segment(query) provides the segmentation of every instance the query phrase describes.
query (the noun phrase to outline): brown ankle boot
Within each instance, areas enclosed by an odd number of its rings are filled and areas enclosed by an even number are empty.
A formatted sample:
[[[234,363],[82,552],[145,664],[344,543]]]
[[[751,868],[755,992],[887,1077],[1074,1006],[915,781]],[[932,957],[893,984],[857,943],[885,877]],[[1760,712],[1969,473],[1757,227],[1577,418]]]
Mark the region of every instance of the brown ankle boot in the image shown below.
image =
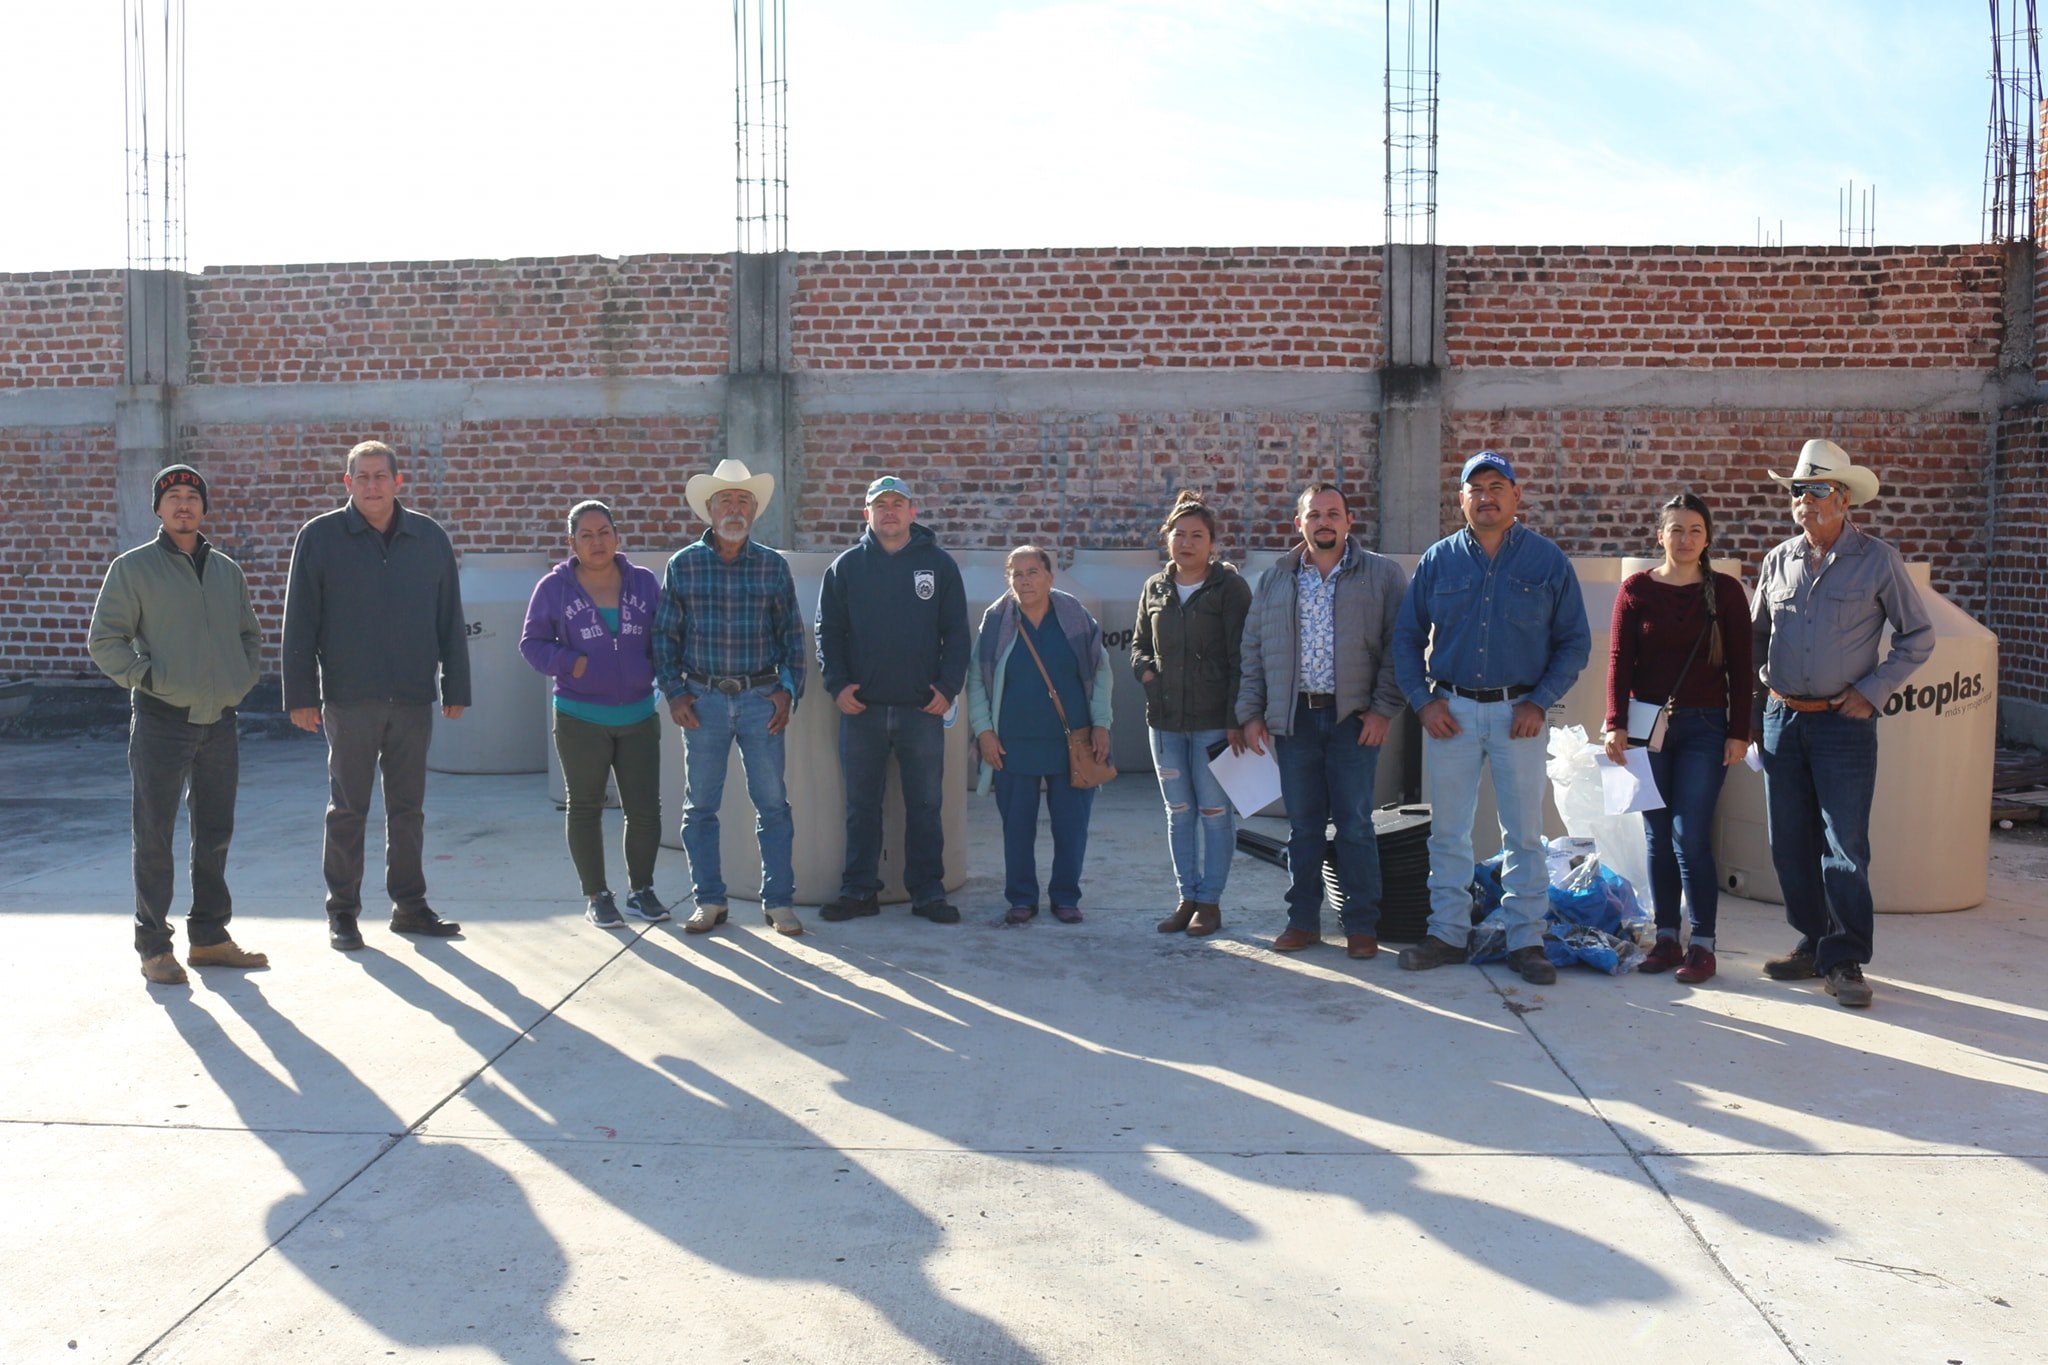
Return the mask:
[[[1204,936],[1215,933],[1220,927],[1220,905],[1213,903],[1196,903],[1186,933],[1190,936]]]
[[[1184,899],[1179,901],[1175,911],[1157,924],[1157,931],[1161,933],[1178,933],[1187,929],[1191,919],[1198,907],[1194,902]]]

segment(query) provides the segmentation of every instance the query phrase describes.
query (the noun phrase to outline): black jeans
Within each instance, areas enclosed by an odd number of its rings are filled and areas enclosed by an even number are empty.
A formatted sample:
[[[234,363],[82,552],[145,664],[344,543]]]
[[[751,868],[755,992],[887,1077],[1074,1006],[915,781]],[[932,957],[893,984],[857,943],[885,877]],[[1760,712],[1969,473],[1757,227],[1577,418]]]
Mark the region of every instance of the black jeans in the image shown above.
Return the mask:
[[[191,947],[227,942],[232,902],[224,874],[233,828],[239,769],[236,717],[232,708],[210,725],[193,725],[163,705],[138,696],[133,703],[128,754],[132,780],[133,875],[136,893],[134,945],[144,958],[170,951],[174,936],[168,920],[174,882],[173,840],[180,797],[186,796],[189,822],[191,899],[186,932]]]
[[[360,914],[364,859],[364,836],[374,780],[381,769],[385,812],[386,886],[394,910],[417,910],[427,906],[422,862],[426,765],[435,707],[430,703],[361,702],[325,705],[322,722],[329,745],[330,801],[326,815],[323,857],[327,915]]]
[[[629,890],[652,888],[661,834],[660,772],[661,729],[655,715],[628,726],[608,726],[556,711],[552,715],[554,741],[562,766],[566,796],[565,835],[570,854],[585,897],[609,890],[601,824],[607,781],[615,774],[624,818],[624,848]]]

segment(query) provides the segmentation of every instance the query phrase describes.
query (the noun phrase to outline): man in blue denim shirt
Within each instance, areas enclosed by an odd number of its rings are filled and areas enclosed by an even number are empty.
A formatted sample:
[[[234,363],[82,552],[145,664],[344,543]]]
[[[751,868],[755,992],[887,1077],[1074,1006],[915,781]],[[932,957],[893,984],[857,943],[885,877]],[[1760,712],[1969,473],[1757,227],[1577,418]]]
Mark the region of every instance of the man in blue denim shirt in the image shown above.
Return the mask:
[[[793,822],[784,779],[784,734],[804,679],[803,636],[791,571],[780,554],[750,539],[750,528],[773,494],[773,475],[751,475],[743,461],[726,458],[712,474],[693,476],[685,486],[686,501],[708,528],[703,537],[671,557],[656,612],[653,646],[656,681],[683,733],[687,773],[681,836],[691,868],[695,909],[684,925],[687,933],[707,933],[727,918],[727,887],[722,875],[718,816],[731,750],[737,741],[756,814],[756,833],[762,861],[762,904],[768,922],[780,933],[799,936],[804,929],[794,912]]]
[[[1394,638],[1396,679],[1425,730],[1425,797],[1432,807],[1430,936],[1399,955],[1402,969],[1422,970],[1467,960],[1474,862],[1471,838],[1482,763],[1491,770],[1506,855],[1503,879],[1509,963],[1528,983],[1551,984],[1556,973],[1541,947],[1548,904],[1548,877],[1542,842],[1546,773],[1545,712],[1567,692],[1589,659],[1590,635],[1583,600],[1570,564],[1557,545],[1516,521],[1520,489],[1508,459],[1484,449],[1463,465],[1459,501],[1467,526],[1424,552],[1403,603]]]

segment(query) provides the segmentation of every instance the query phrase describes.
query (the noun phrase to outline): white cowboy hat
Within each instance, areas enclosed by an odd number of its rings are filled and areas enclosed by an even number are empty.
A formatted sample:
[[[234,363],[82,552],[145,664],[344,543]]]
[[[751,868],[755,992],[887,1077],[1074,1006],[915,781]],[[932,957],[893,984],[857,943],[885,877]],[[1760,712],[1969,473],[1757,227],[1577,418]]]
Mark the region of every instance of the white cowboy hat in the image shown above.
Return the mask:
[[[1822,480],[1838,483],[1846,488],[1850,505],[1865,503],[1878,495],[1880,485],[1879,477],[1872,471],[1855,465],[1845,451],[1831,441],[1812,438],[1804,444],[1793,472],[1787,476],[1769,472],[1769,477],[1781,485]]]
[[[711,520],[708,507],[711,498],[721,491],[737,488],[752,495],[756,505],[756,516],[764,511],[772,498],[775,484],[774,476],[770,474],[753,475],[742,461],[728,458],[721,461],[712,473],[695,475],[688,480],[685,490],[686,501],[699,520],[708,524]]]

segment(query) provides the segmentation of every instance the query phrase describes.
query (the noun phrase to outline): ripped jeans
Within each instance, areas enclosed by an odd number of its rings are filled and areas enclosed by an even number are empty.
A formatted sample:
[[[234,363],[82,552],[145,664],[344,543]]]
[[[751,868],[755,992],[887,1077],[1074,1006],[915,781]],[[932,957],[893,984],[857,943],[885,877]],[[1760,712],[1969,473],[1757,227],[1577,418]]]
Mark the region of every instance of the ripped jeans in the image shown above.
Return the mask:
[[[1150,748],[1167,814],[1170,849],[1181,900],[1217,905],[1221,900],[1234,850],[1234,820],[1227,796],[1208,768],[1207,747],[1226,738],[1223,729],[1184,732],[1149,730]]]

